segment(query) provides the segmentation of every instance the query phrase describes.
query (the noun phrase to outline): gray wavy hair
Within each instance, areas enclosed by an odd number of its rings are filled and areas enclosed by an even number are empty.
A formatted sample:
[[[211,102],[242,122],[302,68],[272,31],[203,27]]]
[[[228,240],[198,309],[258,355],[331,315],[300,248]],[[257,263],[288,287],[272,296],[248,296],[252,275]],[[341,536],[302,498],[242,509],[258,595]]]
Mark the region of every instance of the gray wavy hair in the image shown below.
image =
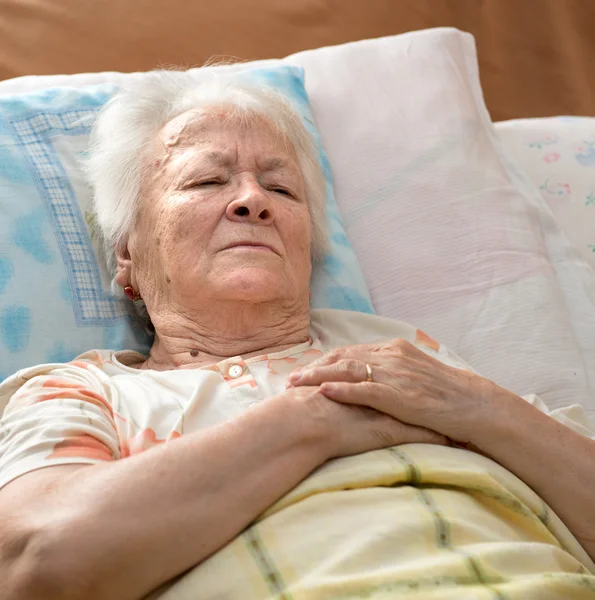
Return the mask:
[[[295,149],[304,180],[312,227],[311,257],[314,262],[321,258],[326,248],[327,236],[325,205],[325,181],[318,157],[318,149],[314,140],[303,124],[297,111],[286,97],[269,87],[256,85],[239,73],[225,74],[210,69],[200,72],[200,78],[194,72],[156,71],[145,74],[142,79],[121,90],[110,99],[100,112],[91,133],[89,152],[83,168],[93,191],[93,207],[102,240],[108,271],[114,276],[116,268],[114,248],[126,241],[136,214],[146,158],[156,135],[165,124],[186,111],[206,107],[222,106],[231,108],[229,119],[245,124],[253,115],[262,115],[270,120],[278,133],[290,142]],[[115,293],[122,291],[112,282],[112,288]]]

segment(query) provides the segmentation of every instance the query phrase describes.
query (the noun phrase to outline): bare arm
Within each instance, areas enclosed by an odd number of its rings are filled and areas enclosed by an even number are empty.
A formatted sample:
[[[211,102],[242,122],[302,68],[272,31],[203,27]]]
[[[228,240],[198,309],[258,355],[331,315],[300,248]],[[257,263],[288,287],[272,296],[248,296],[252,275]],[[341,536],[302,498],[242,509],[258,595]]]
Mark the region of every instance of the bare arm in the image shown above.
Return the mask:
[[[54,481],[50,493],[38,494],[35,504],[23,502],[17,480],[0,492],[0,504],[7,506],[10,492],[24,509],[3,519],[2,530],[13,529],[18,522],[28,538],[13,558],[13,572],[22,574],[14,586],[19,598],[86,598],[118,600],[137,599],[206,558],[234,537],[262,511],[325,460],[314,434],[288,420],[281,410],[253,410],[235,421],[184,437],[123,460],[78,469]],[[10,550],[5,542],[0,560],[5,566]],[[21,480],[52,471],[48,468],[23,476]]]
[[[484,422],[483,431],[478,428],[470,441],[483,452],[519,477],[548,503],[579,541],[591,558],[595,560],[595,441],[585,437],[545,414],[521,398],[495,385],[493,399],[493,410]]]
[[[136,600],[205,559],[240,533],[257,516],[329,458],[348,455],[402,443],[415,442],[445,443],[444,436],[408,425],[369,409],[348,407],[329,401],[314,388],[305,387],[289,391],[252,409],[234,421],[186,436],[123,460],[86,467],[52,467],[27,474],[7,485],[0,493],[0,591],[3,599],[86,600]]]

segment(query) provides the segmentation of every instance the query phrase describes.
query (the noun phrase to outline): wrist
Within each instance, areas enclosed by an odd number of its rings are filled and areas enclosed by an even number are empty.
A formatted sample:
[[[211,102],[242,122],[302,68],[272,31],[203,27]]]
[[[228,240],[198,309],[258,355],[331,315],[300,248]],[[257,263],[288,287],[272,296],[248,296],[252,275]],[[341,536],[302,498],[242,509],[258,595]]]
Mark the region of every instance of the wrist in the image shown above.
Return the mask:
[[[326,420],[318,419],[310,409],[309,402],[297,402],[287,395],[283,394],[260,405],[256,408],[261,414],[260,418],[264,420],[267,429],[274,432],[289,445],[297,449],[307,462],[311,462],[314,469],[331,458],[330,439]]]
[[[481,401],[482,408],[480,417],[473,423],[468,440],[472,445],[491,455],[491,449],[509,441],[516,431],[525,421],[521,413],[527,404],[524,399],[516,394],[489,381]]]

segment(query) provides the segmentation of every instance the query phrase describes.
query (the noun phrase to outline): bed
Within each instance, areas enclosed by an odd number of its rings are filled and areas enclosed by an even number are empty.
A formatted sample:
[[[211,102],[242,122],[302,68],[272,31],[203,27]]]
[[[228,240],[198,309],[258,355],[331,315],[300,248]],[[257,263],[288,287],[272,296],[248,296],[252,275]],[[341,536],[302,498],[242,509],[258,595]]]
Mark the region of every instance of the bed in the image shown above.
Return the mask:
[[[132,325],[127,306],[109,296],[109,279],[95,243],[89,196],[80,169],[93,116],[119,85],[158,65],[198,66],[213,55],[241,57],[249,62],[209,67],[213,69],[257,70],[282,90],[291,78],[304,78],[310,118],[319,135],[332,204],[327,203],[333,224],[333,245],[314,288],[315,305],[372,312],[414,323],[456,351],[479,372],[521,395],[537,393],[552,410],[577,404],[595,426],[595,79],[585,76],[595,49],[590,27],[595,23],[595,8],[587,1],[402,2],[343,2],[304,0],[290,4],[261,0],[257,6],[230,0],[211,5],[170,3],[166,14],[156,4],[141,8],[130,3],[104,8],[101,2],[80,4],[70,0],[28,2],[0,1],[0,104],[0,378],[31,363],[67,361],[92,346],[146,348],[148,341]],[[162,597],[190,598],[196,585],[191,578]]]

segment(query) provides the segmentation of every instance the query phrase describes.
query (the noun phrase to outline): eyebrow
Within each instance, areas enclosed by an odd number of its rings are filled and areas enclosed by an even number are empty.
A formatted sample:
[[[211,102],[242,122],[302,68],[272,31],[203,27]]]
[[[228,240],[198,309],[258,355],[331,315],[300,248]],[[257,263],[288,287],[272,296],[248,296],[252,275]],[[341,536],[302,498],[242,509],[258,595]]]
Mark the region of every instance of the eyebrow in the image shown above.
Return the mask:
[[[262,166],[262,170],[266,172],[281,170],[288,166],[288,161],[282,158],[276,157],[263,161]]]
[[[259,163],[263,172],[268,172],[281,170],[287,167],[289,163],[286,159],[279,157],[276,157],[267,159]],[[208,151],[204,156],[208,161],[219,165],[226,166],[230,165],[233,161],[231,154],[218,151]]]
[[[217,151],[210,151],[205,154],[206,159],[211,162],[220,164],[226,166],[232,163],[233,161],[229,153],[225,153]]]

